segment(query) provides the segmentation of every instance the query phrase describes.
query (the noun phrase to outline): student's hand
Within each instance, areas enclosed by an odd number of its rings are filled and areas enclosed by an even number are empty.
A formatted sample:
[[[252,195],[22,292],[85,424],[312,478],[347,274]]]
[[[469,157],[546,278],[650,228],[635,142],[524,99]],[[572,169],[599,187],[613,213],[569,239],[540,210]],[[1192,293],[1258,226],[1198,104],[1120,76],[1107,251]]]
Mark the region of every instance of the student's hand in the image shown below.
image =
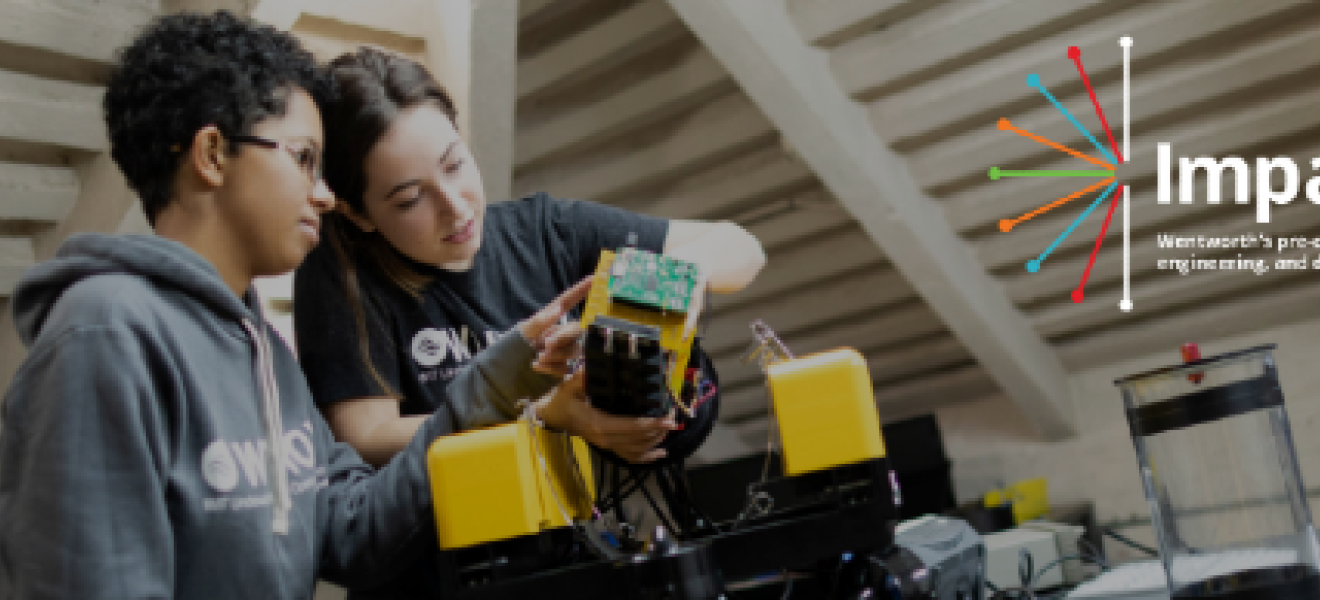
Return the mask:
[[[539,350],[545,349],[545,338],[568,311],[583,301],[589,293],[593,277],[587,277],[562,293],[554,300],[528,319],[518,323],[516,327],[526,340]]]
[[[536,412],[549,427],[563,430],[583,438],[597,447],[612,451],[623,459],[633,463],[647,463],[666,457],[665,450],[657,448],[669,431],[677,429],[677,425],[671,416],[660,418],[613,416],[590,405],[585,394],[585,370],[579,370],[561,384],[548,396],[537,402]]]
[[[543,344],[532,366],[534,370],[541,373],[563,377],[571,372],[571,363],[582,355],[582,334],[584,330],[579,322],[571,322],[552,326],[542,338]]]

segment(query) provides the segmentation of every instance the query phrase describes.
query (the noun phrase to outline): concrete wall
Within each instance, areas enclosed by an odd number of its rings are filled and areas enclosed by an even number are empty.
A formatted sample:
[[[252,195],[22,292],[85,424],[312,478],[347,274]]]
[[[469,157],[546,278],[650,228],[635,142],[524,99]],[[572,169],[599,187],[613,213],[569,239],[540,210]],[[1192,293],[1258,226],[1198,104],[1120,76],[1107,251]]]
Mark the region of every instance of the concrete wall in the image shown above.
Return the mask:
[[[1112,382],[1117,378],[1180,361],[1176,342],[1171,341],[1169,351],[1072,373],[1069,380],[1074,389],[1080,434],[1071,440],[1053,443],[1041,441],[1014,403],[1003,397],[949,407],[937,412],[946,447],[954,464],[955,485],[960,501],[973,498],[1001,484],[1034,477],[1047,477],[1051,502],[1094,501],[1100,523],[1128,522],[1149,519],[1119,390]],[[1320,318],[1219,340],[1200,340],[1203,357],[1266,343],[1277,344],[1276,358],[1304,480],[1310,490],[1320,490],[1320,369],[1315,368],[1316,340],[1320,338]],[[1153,534],[1147,525],[1131,525],[1119,531],[1154,546]],[[1112,542],[1106,549],[1113,557],[1134,558],[1140,555]]]

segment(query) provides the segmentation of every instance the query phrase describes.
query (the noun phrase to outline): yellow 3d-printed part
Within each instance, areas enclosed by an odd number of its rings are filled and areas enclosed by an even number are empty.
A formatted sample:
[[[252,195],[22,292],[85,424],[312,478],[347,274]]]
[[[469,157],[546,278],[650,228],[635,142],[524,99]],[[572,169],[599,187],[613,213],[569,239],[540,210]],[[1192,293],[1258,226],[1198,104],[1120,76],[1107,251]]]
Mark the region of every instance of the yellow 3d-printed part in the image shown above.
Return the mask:
[[[531,441],[524,423],[518,422],[437,438],[428,451],[428,466],[439,542],[442,549],[455,549],[539,532],[543,514],[534,465],[531,459]]]
[[[564,520],[565,512],[574,519],[589,518],[594,497],[594,481],[591,476],[590,450],[585,441],[579,438],[542,430],[537,431],[535,437],[543,449],[544,471],[536,455],[532,457],[536,471],[543,516],[543,529],[571,525]],[[576,463],[570,462],[565,440],[571,444]]]
[[[675,398],[680,397],[683,381],[690,356],[695,331],[684,337],[683,332],[686,319],[686,314],[674,312],[664,312],[639,308],[610,300],[608,289],[611,268],[615,255],[612,251],[602,250],[601,256],[587,300],[582,319],[583,328],[589,326],[597,316],[607,316],[658,328],[661,332],[660,346],[671,353],[669,388]]]
[[[444,550],[462,548],[537,533],[545,529],[565,526],[564,511],[574,518],[583,518],[589,513],[594,494],[587,444],[577,438],[570,438],[579,465],[575,472],[567,457],[564,435],[539,429],[534,434],[525,420],[442,437],[432,442],[427,458],[439,545]],[[537,442],[543,448],[545,463],[544,470],[535,449]],[[577,480],[580,474],[587,488],[584,496]]]
[[[767,376],[782,445],[785,475],[798,475],[886,456],[871,382],[865,359],[854,349],[844,348],[774,363],[767,367]]]

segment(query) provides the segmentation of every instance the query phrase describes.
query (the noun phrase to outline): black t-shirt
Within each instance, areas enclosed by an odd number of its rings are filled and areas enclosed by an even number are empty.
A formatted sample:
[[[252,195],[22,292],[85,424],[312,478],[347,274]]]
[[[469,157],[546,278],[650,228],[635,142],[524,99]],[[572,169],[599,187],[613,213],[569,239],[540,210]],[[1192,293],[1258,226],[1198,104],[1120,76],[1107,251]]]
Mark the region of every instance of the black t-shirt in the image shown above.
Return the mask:
[[[408,265],[433,279],[416,298],[390,281],[371,257],[355,262],[367,315],[368,344],[374,368],[402,401],[400,409],[402,415],[428,414],[443,406],[447,384],[472,355],[553,300],[567,288],[594,272],[602,249],[615,249],[626,244],[629,232],[637,233],[637,247],[658,253],[663,250],[668,221],[586,201],[553,199],[543,193],[487,206],[482,242],[469,271],[449,271],[404,259]],[[316,402],[322,406],[345,399],[387,395],[361,359],[357,322],[345,296],[338,256],[327,240],[314,249],[295,275],[294,329],[301,362]]]

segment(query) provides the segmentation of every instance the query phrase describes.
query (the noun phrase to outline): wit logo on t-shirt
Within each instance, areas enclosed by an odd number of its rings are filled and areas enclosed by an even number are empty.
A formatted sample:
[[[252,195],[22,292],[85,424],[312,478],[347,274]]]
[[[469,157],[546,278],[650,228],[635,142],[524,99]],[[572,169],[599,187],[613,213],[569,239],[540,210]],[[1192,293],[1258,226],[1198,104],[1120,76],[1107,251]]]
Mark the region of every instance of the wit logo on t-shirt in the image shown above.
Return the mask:
[[[459,328],[425,328],[418,331],[414,336],[411,343],[411,351],[414,361],[424,369],[430,369],[447,362],[457,367],[469,361],[473,355],[491,344],[499,337],[500,333],[495,331],[485,331],[485,344],[480,343],[478,335],[472,335],[467,326]],[[426,371],[419,376],[423,382],[436,379],[438,372]],[[444,379],[452,378],[452,370],[445,370],[448,374]]]
[[[467,359],[471,354],[453,329],[441,329],[426,328],[417,332],[413,339],[411,347],[413,358],[421,367],[432,367],[440,364],[452,353],[456,359]]]

